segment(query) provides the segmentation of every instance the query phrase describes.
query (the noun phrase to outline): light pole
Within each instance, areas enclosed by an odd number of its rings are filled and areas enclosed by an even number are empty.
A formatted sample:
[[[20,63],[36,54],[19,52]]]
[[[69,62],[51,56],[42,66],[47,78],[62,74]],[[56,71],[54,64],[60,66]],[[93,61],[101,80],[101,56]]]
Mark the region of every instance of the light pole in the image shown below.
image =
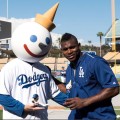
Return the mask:
[[[8,0],[7,1],[7,7],[6,12],[7,10],[7,16],[6,16],[8,20]]]
[[[7,14],[6,18],[7,16],[7,22],[8,20],[8,0],[6,1],[7,3],[7,9],[6,10]],[[8,43],[8,39],[6,39],[6,47]],[[8,50],[7,46],[6,49],[7,50]],[[7,53],[6,56],[7,57],[8,57]]]
[[[115,32],[115,25],[116,27],[115,22],[115,0],[111,0],[112,14],[112,44],[113,42],[112,46],[112,50],[115,51],[116,51],[116,45]]]
[[[111,0],[111,4],[112,12],[112,44],[113,42],[112,47],[112,51],[116,52],[116,32],[115,27],[116,29],[115,16],[115,0]],[[116,73],[116,57],[115,59],[115,75]]]

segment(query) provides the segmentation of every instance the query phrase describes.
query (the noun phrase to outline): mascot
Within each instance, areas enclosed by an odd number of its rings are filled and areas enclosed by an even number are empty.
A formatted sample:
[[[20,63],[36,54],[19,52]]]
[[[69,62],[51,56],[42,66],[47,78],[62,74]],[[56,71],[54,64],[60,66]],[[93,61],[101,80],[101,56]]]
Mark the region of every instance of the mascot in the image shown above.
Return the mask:
[[[47,111],[48,107],[48,99],[52,99],[58,103],[62,105],[66,99],[67,98],[66,94],[62,93],[58,88],[51,76],[49,69],[38,61],[42,60],[47,55],[51,47],[52,43],[51,34],[50,36],[50,31],[56,27],[52,21],[53,21],[56,11],[58,7],[59,3],[57,3],[50,9],[45,13],[43,15],[39,14],[36,15],[35,20],[34,22],[27,22],[23,24],[22,24],[17,28],[16,29],[12,35],[11,43],[13,51],[17,57],[13,60],[6,64],[2,69],[0,75],[0,103],[3,107],[4,108],[3,113],[3,119],[37,119],[46,120],[48,119],[48,115]]]

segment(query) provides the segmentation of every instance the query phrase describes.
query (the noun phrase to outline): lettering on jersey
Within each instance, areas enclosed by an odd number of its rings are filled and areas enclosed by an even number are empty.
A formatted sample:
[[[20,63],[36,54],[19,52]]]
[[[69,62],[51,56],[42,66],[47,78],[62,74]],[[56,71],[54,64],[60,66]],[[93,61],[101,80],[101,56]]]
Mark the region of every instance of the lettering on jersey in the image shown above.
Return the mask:
[[[34,76],[28,76],[24,74],[22,74],[17,77],[17,81],[19,81],[18,85],[20,86],[23,85],[22,88],[27,88],[33,85],[39,86],[41,82],[43,82],[47,80],[48,80],[48,76],[45,74],[36,74],[36,72],[32,75]]]
[[[84,77],[84,72],[82,67],[80,67],[79,76],[80,77]]]

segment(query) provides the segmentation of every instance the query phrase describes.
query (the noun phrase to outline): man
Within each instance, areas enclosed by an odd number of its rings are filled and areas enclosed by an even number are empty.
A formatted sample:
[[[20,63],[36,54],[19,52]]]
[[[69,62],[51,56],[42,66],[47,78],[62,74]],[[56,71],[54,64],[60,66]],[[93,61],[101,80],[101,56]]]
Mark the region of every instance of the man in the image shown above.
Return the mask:
[[[87,54],[89,53],[82,54],[80,48],[80,43],[78,43],[77,38],[73,35],[69,33],[66,33],[62,36],[61,41],[61,49],[65,57],[70,61],[70,65],[68,67],[66,71],[66,85],[68,85],[71,81],[71,87],[69,95],[69,99],[67,99],[64,105],[65,105],[72,110],[70,115],[69,116],[68,120],[73,120],[78,119],[78,120],[82,119],[86,120],[90,119],[91,120],[95,119],[104,120],[114,120],[116,119],[116,115],[113,108],[111,101],[112,97],[113,97],[119,93],[119,85],[111,69],[110,68],[108,63],[102,58],[98,56]],[[64,91],[66,91],[65,88]]]

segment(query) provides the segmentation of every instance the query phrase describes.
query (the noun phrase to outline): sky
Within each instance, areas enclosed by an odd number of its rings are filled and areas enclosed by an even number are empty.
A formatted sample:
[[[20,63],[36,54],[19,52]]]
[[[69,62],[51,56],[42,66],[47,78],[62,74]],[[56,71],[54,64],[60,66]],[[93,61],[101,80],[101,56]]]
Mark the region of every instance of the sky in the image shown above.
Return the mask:
[[[54,24],[55,22],[56,27],[52,32],[59,34],[63,34],[67,32],[70,33],[71,33],[77,37],[81,43],[81,44],[85,44],[85,43],[89,45],[87,41],[91,41],[91,44],[94,45],[98,46],[100,45],[99,41],[99,37],[97,37],[97,33],[99,32],[103,32],[105,34],[111,25],[112,21],[112,9],[111,0],[58,0],[60,1],[56,0],[8,0],[8,16],[9,20],[11,18],[23,19],[34,18],[37,13],[43,14],[55,4],[58,2],[59,2],[59,6],[54,19]],[[7,0],[0,0],[0,17],[7,17]],[[120,0],[115,0],[115,18],[120,19]],[[102,44],[104,44],[105,40],[103,36],[102,40]]]

